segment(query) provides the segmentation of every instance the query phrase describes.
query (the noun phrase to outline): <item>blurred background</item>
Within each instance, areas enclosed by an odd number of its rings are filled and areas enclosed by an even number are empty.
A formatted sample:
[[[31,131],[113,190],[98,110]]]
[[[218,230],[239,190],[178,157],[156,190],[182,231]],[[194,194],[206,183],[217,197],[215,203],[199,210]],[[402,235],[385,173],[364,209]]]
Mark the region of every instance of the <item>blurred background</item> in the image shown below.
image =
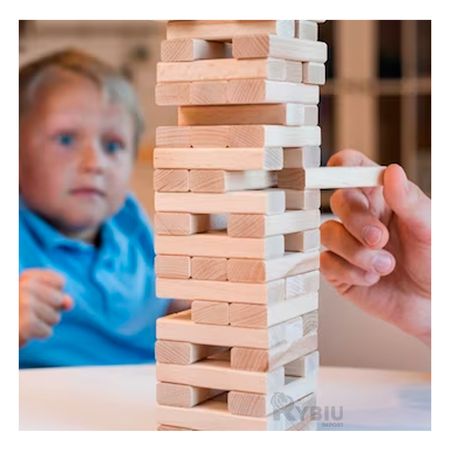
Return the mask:
[[[322,165],[335,152],[343,148],[356,148],[381,164],[398,163],[404,167],[410,179],[416,182],[427,194],[431,196],[431,21],[330,21],[319,26],[319,40],[328,43],[327,84],[321,88],[320,123],[322,130]],[[159,59],[160,41],[165,38],[165,21],[85,21],[20,21],[20,65],[24,64],[51,52],[69,47],[84,50],[119,68],[134,84],[146,119],[147,129],[142,141],[133,179],[133,189],[151,217],[153,216],[152,155],[156,126],[176,124],[176,107],[159,107],[155,105],[154,96],[156,65]],[[394,328],[365,314],[342,298],[322,279],[321,295],[319,341],[321,364],[360,367],[372,367],[414,370],[430,370],[430,351],[424,345]],[[331,192],[323,191],[322,212],[329,212],[329,197]]]

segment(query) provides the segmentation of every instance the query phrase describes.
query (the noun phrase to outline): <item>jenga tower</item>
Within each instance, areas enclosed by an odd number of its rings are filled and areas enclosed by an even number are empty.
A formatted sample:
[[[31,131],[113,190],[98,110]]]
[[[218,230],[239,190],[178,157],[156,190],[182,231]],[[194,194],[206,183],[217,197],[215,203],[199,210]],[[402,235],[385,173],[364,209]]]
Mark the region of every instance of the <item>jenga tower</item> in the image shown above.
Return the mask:
[[[191,309],[157,320],[157,419],[160,429],[229,430],[267,430],[312,429],[310,411],[315,402],[316,376],[319,363],[317,344],[319,271],[320,177],[313,170],[320,165],[320,129],[318,125],[319,86],[325,83],[326,44],[318,41],[318,21],[169,21],[157,71],[156,101],[158,105],[178,105],[178,126],[158,127],[154,157],[154,165],[157,296],[192,300]]]

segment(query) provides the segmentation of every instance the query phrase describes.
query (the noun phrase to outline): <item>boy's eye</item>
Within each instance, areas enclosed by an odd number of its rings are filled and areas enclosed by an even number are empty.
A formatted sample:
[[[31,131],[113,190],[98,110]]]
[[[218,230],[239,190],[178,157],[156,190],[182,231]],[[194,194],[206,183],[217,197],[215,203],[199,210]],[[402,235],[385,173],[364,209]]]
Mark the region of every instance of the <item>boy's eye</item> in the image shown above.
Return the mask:
[[[115,139],[109,139],[104,141],[103,146],[105,151],[110,154],[113,154],[123,149],[124,147],[123,143],[119,140]]]
[[[66,146],[72,146],[75,140],[75,135],[72,133],[61,133],[56,136],[56,140],[59,145]]]

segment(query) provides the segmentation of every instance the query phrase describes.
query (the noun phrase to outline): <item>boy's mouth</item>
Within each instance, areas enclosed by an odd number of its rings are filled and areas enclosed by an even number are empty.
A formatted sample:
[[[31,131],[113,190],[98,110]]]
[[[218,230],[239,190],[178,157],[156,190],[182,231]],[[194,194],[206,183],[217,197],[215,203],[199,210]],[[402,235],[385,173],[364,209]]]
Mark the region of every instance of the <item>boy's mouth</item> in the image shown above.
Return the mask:
[[[88,196],[90,197],[95,196],[104,197],[105,193],[101,190],[93,187],[82,187],[74,189],[73,189],[69,192],[73,195],[82,196]]]

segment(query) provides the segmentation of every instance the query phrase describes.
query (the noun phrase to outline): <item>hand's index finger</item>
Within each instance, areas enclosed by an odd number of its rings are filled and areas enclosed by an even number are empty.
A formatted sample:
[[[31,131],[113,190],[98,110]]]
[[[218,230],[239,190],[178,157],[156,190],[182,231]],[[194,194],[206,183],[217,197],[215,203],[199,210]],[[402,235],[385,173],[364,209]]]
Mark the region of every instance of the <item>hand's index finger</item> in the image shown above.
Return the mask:
[[[21,277],[24,278],[29,277],[39,282],[39,281],[48,285],[51,287],[58,289],[63,289],[66,281],[65,277],[60,273],[50,269],[40,269],[34,268],[32,269],[28,269],[22,272]]]

